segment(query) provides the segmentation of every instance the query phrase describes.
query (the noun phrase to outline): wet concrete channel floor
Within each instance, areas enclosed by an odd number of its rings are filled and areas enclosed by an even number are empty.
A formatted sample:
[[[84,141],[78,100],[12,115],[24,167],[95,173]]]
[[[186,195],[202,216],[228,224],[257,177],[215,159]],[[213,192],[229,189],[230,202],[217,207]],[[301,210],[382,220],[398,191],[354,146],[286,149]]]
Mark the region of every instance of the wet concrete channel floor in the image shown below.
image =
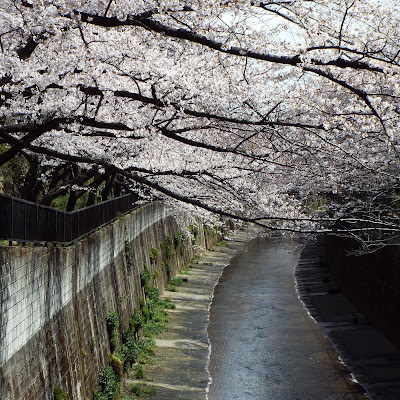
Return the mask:
[[[178,292],[165,292],[163,296],[171,298],[177,309],[170,312],[169,330],[158,337],[154,365],[146,365],[146,382],[157,390],[152,396],[143,395],[140,399],[190,399],[229,400],[233,399],[292,400],[334,399],[353,400],[363,398],[359,386],[352,383],[347,369],[338,362],[338,355],[320,329],[308,315],[297,297],[294,284],[293,271],[299,259],[302,246],[290,240],[257,238],[246,245],[248,234],[242,230],[235,234],[228,247],[217,247],[205,254],[203,260],[192,266],[187,280]],[[209,368],[213,381],[209,386],[208,363],[209,359],[209,336],[212,346]],[[207,331],[210,301],[218,281],[211,309],[210,324]],[[256,291],[252,294],[248,293],[251,288]],[[249,265],[253,272],[248,270]]]
[[[179,287],[179,292],[164,292],[163,297],[168,297],[176,306],[176,310],[169,310],[169,316],[168,331],[156,337],[157,347],[153,365],[147,364],[145,370],[145,380],[141,381],[155,388],[155,394],[142,396],[139,398],[158,400],[182,399],[191,400],[200,399],[204,400],[209,381],[209,375],[207,371],[209,352],[209,343],[206,329],[208,322],[208,310],[212,299],[214,287],[217,283],[222,272],[231,259],[241,253],[249,238],[247,232],[239,231],[234,236],[234,240],[230,241],[228,247],[221,247],[215,246],[212,250],[205,253],[202,260],[197,264],[193,264],[188,275],[177,275],[189,280]],[[128,379],[124,384],[128,387],[133,381]]]
[[[338,363],[338,356],[320,329],[307,314],[297,296],[294,283],[293,273],[301,252],[301,243],[287,239],[258,238],[250,242],[241,256],[226,268],[215,290],[215,297],[211,307],[209,335],[212,346],[210,365],[210,371],[213,381],[210,387],[209,398],[213,400],[238,399],[273,400],[362,399],[361,393],[358,387],[349,380],[349,373]]]

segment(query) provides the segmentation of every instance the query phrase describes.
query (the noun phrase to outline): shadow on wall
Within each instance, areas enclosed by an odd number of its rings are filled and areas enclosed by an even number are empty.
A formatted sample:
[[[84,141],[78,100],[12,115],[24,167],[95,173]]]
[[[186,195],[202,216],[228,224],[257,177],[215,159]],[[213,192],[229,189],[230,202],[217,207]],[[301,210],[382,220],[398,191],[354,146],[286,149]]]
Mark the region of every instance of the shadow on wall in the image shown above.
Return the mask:
[[[400,338],[398,334],[400,327],[400,320],[397,313],[400,308],[400,247],[394,246],[388,246],[373,253],[360,256],[350,255],[352,250],[359,246],[354,239],[334,236],[325,236],[325,261],[336,284],[351,301],[359,311],[363,313],[374,325],[382,329],[393,343],[400,348]]]

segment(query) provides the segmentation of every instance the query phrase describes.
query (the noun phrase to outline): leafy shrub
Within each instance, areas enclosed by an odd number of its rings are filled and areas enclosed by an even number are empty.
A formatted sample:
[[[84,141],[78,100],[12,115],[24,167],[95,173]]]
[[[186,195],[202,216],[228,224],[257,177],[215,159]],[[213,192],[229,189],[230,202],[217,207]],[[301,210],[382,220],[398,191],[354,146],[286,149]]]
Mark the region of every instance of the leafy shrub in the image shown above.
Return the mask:
[[[133,383],[130,389],[133,394],[137,396],[141,396],[139,395],[144,394],[154,395],[156,392],[155,388],[141,383]]]
[[[145,355],[154,355],[155,350],[156,348],[156,344],[154,339],[152,338],[144,337],[139,340],[138,345],[139,350]]]
[[[144,287],[144,291],[146,296],[147,297],[151,289],[151,287],[149,283],[146,283]]]
[[[160,247],[165,250],[166,255],[166,259],[169,260],[174,256],[175,256],[175,253],[173,247],[173,242],[171,237],[167,236],[163,242],[161,242]]]
[[[165,315],[167,315],[162,309],[168,308],[169,309],[175,309],[175,305],[168,299],[161,299],[160,296],[159,289],[156,287],[152,287],[149,293],[147,304],[149,311],[150,315],[150,319],[154,319],[157,320],[156,315],[156,310],[157,310]]]
[[[139,309],[135,307],[134,310],[133,316],[131,317],[129,321],[129,325],[134,334],[137,334],[140,329],[143,325],[143,318],[142,313]]]
[[[152,321],[144,325],[143,330],[143,335],[147,337],[152,337],[162,333],[168,330],[167,326],[166,326],[165,322],[158,322]]]
[[[120,344],[119,332],[118,330],[114,330],[111,335],[110,342],[110,346],[111,352],[114,352],[119,348]]]
[[[120,385],[117,379],[114,371],[112,367],[108,366],[109,367],[104,367],[100,370],[99,379],[99,390],[94,392],[93,400],[113,400],[119,395],[120,389]]]
[[[171,278],[170,284],[176,286],[181,286],[183,283],[183,279],[180,277],[176,277],[172,279]]]
[[[93,393],[93,400],[108,400],[108,396],[100,390],[94,390]]]
[[[190,270],[191,266],[187,266],[183,267],[180,271],[180,274],[188,275]]]
[[[131,336],[130,340],[126,341],[121,347],[119,352],[120,358],[123,363],[124,369],[126,370],[132,366],[137,361],[139,354],[139,349],[134,340]]]
[[[133,383],[130,389],[133,394],[137,396],[140,396],[142,393],[142,384],[137,383]]]
[[[150,251],[150,260],[152,264],[155,262],[158,256],[158,252],[159,253],[157,248],[152,248]]]
[[[145,377],[144,368],[142,364],[137,364],[135,367],[135,375],[136,379],[144,379]]]
[[[179,251],[182,256],[184,253],[185,247],[183,241],[183,235],[182,231],[179,231],[174,234],[174,245],[175,249]]]
[[[170,300],[166,298],[167,299],[161,300],[162,304],[162,306],[166,309],[176,309],[176,305],[170,301]]]
[[[151,277],[150,274],[150,272],[146,265],[145,265],[140,275],[141,283],[141,287],[145,287],[149,282]]]
[[[178,288],[183,283],[183,279],[180,277],[176,277],[172,279],[171,278],[170,284],[165,287],[165,290],[173,292],[177,292],[179,291]],[[187,280],[186,277],[185,279]]]
[[[167,261],[166,265],[166,269],[167,275],[169,278],[171,275],[171,268],[169,263]]]
[[[150,315],[147,303],[144,299],[140,299],[141,315],[142,315],[143,323],[147,322],[150,318]]]
[[[113,310],[112,310],[106,313],[107,330],[111,338],[113,332],[119,328],[119,315],[117,311]]]
[[[202,256],[200,255],[194,255],[191,261],[193,264],[197,264],[201,261],[199,260],[202,260]]]
[[[157,279],[161,272],[160,273],[160,269],[156,269],[153,274],[153,281]]]
[[[174,234],[174,244],[175,248],[178,248],[182,241],[182,233],[183,232],[179,231]]]
[[[195,240],[198,236],[198,230],[197,226],[193,225],[188,225],[188,229],[191,234],[193,235],[193,236]]]
[[[68,398],[68,394],[62,389],[58,386],[55,386],[54,389],[53,396],[54,394],[54,400],[67,400]]]
[[[160,303],[156,303],[149,301],[148,305],[149,305],[150,320],[147,322],[167,322],[168,320],[168,312],[164,309]]]
[[[130,325],[131,323],[129,319],[129,328],[127,328],[123,329],[122,334],[122,343],[124,344],[129,340],[132,335],[133,330],[132,332],[131,325]]]
[[[154,286],[150,289],[148,296],[148,299],[152,301],[158,301],[160,297],[160,293],[158,288]]]

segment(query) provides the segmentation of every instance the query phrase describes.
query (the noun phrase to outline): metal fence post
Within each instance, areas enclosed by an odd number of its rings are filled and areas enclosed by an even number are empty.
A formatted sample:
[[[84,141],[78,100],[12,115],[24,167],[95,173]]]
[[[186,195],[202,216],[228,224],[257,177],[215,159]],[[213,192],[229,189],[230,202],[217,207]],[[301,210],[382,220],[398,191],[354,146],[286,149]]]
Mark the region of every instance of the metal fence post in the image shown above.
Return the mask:
[[[36,209],[36,235],[35,239],[36,243],[38,241],[39,233],[39,207],[36,203],[35,211]]]
[[[14,199],[11,199],[11,214],[12,218],[11,223],[11,238],[15,237],[14,236]]]

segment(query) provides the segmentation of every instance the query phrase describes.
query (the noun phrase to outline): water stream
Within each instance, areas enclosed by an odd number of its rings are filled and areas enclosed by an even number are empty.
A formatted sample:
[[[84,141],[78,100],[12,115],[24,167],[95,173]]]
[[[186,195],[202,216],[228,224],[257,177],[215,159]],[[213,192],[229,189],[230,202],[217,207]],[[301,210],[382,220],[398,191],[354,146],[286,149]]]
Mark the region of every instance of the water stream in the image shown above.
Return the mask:
[[[350,392],[347,379],[338,362],[336,353],[331,350],[330,344],[313,321],[307,314],[297,296],[294,283],[293,272],[301,251],[301,243],[288,239],[271,239],[259,238],[250,242],[241,256],[225,269],[214,292],[214,298],[210,310],[210,318],[208,332],[211,345],[210,359],[208,368],[211,378],[208,395],[208,400],[296,400],[314,400],[356,399]]]

